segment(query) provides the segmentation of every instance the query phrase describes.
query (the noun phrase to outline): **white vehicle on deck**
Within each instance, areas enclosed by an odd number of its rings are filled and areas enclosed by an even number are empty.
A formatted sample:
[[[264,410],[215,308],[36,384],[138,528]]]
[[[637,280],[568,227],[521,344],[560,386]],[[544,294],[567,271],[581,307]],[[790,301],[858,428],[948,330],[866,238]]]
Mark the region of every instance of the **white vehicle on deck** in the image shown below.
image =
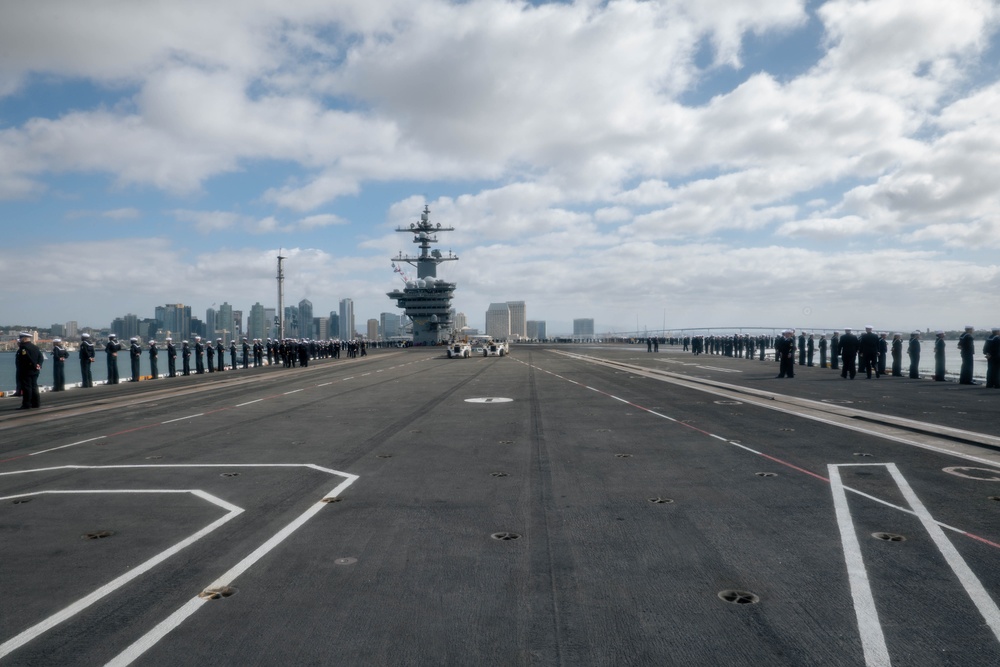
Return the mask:
[[[447,354],[449,359],[460,358],[470,358],[472,354],[471,346],[465,342],[457,341],[448,344]]]
[[[492,340],[484,344],[483,351],[483,356],[487,357],[492,356],[497,356],[502,357],[508,354],[507,342]]]

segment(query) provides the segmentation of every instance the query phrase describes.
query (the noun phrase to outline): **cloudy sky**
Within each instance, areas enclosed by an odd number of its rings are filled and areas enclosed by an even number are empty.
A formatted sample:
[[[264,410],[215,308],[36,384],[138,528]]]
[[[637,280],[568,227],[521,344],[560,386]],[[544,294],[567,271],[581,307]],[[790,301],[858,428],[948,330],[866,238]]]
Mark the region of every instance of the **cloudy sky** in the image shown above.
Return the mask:
[[[286,255],[286,303],[308,298],[322,314],[350,296],[359,322],[396,307],[384,294],[401,285],[389,259],[416,246],[393,229],[416,220],[426,202],[433,222],[455,227],[439,245],[462,259],[441,265],[438,276],[458,282],[455,307],[480,327],[490,301],[525,300],[529,319],[547,320],[550,334],[570,330],[573,317],[592,317],[601,331],[714,326],[792,326],[814,329],[871,324],[888,330],[1000,325],[1000,8],[994,0],[725,0],[522,2],[503,0],[216,0],[4,2],[0,41],[0,325],[77,322],[99,327],[128,312],[150,318],[156,305],[181,302],[198,314],[223,300],[246,312],[254,302],[276,305],[276,254]]]

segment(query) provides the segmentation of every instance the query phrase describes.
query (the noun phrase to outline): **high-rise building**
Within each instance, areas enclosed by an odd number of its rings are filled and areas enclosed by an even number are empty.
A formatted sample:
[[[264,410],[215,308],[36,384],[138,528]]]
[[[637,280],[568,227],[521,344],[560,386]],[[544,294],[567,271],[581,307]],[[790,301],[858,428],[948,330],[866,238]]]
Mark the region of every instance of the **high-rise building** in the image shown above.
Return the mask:
[[[317,340],[321,340],[325,341],[330,339],[329,317],[314,317],[313,322],[314,336]]]
[[[214,308],[209,307],[206,311],[206,315],[204,323],[205,332],[204,337],[213,340],[216,336],[216,325],[217,313]]]
[[[594,336],[594,320],[591,318],[582,318],[580,319],[574,319],[573,324],[573,336]]]
[[[189,339],[191,335],[191,308],[182,304],[167,304],[155,307],[155,319],[160,322],[159,327],[164,336],[168,335],[177,340]]]
[[[331,311],[329,318],[329,331],[332,338],[340,339],[340,318],[339,313]]]
[[[235,325],[232,306],[227,302],[223,302],[219,307],[216,317],[216,328],[217,332],[216,337],[223,337],[223,344],[228,344],[235,334]]]
[[[300,337],[299,317],[298,306],[286,306],[284,309],[284,320],[285,336],[291,338],[296,338]]]
[[[349,298],[344,298],[339,303],[339,326],[341,340],[349,340],[355,338],[355,324],[353,306],[353,301]]]
[[[120,341],[128,341],[131,337],[140,337],[139,322],[138,317],[134,314],[128,314],[120,318],[116,318],[112,323],[110,328],[113,333],[117,334]]]
[[[247,331],[249,339],[264,339],[268,337],[269,328],[268,327],[264,307],[258,302],[251,307],[248,319]]]
[[[468,327],[468,320],[466,314],[463,312],[457,312],[454,317],[454,333],[457,335],[464,329]]]
[[[396,313],[384,312],[380,314],[380,328],[383,340],[387,340],[393,337],[400,335],[400,315]]]
[[[491,303],[486,313],[486,334],[494,338],[503,340],[509,338],[511,333],[510,324],[510,309],[507,303]]]
[[[527,321],[526,325],[527,333],[528,340],[542,340],[546,339],[546,321]]]
[[[276,320],[277,312],[277,308],[264,308],[265,330],[265,338],[271,338],[273,339],[278,337],[278,325]]]
[[[64,330],[65,337],[70,340],[76,339],[79,335],[78,321],[69,321],[65,323]]]
[[[522,339],[527,338],[526,317],[526,307],[524,301],[509,301],[507,303],[510,313],[510,336],[515,339]]]
[[[367,320],[367,340],[371,341],[375,341],[379,340],[379,320],[372,318]]]
[[[313,329],[313,304],[307,299],[303,299],[298,303],[299,333],[300,337],[313,339],[317,337]]]
[[[243,317],[243,310],[233,310],[234,334],[234,338],[239,341],[244,336]]]

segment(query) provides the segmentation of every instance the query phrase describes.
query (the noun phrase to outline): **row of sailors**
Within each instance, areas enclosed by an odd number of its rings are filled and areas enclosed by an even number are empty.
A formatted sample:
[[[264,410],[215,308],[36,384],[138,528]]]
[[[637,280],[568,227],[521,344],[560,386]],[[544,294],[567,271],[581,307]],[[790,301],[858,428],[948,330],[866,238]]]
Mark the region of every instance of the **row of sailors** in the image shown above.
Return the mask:
[[[242,340],[242,355],[239,361],[236,340],[231,341],[228,348],[231,369],[236,369],[240,362],[243,369],[263,366],[266,355],[267,365],[281,364],[287,368],[299,366],[306,367],[310,359],[339,358],[343,348],[349,357],[366,356],[366,343],[361,339],[342,342],[338,340],[320,341],[305,339],[255,339],[251,341],[246,336]],[[225,347],[221,338],[216,339],[214,346],[211,341],[203,342],[201,336],[195,336],[193,346],[186,340],[182,341],[180,351],[173,343],[171,337],[166,337],[167,377],[173,378],[178,375],[176,364],[179,351],[182,365],[180,375],[188,377],[192,373],[191,358],[194,357],[194,374],[220,372],[225,369]],[[92,365],[95,361],[97,348],[88,334],[84,332],[79,348],[82,387],[93,387]],[[111,334],[104,346],[107,365],[107,384],[118,384],[120,380],[117,357],[119,352],[125,349],[125,344],[119,341],[116,334]],[[70,353],[63,345],[61,339],[57,338],[53,340],[53,391],[65,390],[65,362]],[[140,381],[140,364],[143,348],[138,338],[132,337],[128,348],[131,364],[131,382]],[[151,379],[159,378],[158,360],[159,350],[156,340],[149,340],[147,347]]]
[[[902,377],[903,349],[902,333],[895,333],[889,342],[887,332],[874,332],[872,326],[866,326],[863,334],[856,336],[851,328],[846,328],[843,336],[835,331],[829,341],[824,333],[817,341],[814,334],[799,333],[796,346],[795,329],[785,329],[780,338],[747,335],[696,337],[690,341],[691,351],[695,354],[706,352],[753,359],[756,351],[760,360],[764,360],[766,347],[773,347],[776,361],[784,362],[781,377],[793,377],[796,350],[798,355],[798,365],[813,366],[815,355],[818,350],[820,367],[827,367],[827,355],[830,354],[830,368],[837,370],[843,362],[842,377],[854,378],[859,364],[868,378],[887,374],[887,357],[890,352],[892,357],[891,376]],[[1000,327],[994,327],[982,346],[982,353],[987,359],[986,388],[1000,388]],[[975,348],[974,327],[968,325],[957,341],[961,360],[959,384],[977,384],[973,379]],[[915,331],[910,334],[906,352],[909,359],[908,377],[918,379],[921,350],[921,332]],[[945,332],[937,330],[933,348],[935,363],[933,380],[945,381]],[[685,338],[685,350],[689,347]]]

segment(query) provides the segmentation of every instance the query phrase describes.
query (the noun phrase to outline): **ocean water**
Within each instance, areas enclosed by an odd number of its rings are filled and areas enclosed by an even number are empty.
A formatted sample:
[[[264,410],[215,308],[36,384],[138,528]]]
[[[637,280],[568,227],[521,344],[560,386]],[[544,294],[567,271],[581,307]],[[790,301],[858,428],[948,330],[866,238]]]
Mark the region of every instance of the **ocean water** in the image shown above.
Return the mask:
[[[14,391],[16,385],[14,361],[16,352],[0,352],[0,392]],[[64,363],[67,389],[71,389],[81,381],[80,367],[78,353],[74,350]],[[948,375],[957,377],[961,362],[956,340],[948,340],[946,347],[946,369]],[[921,375],[933,375],[933,341],[923,340],[920,368]],[[92,365],[92,376],[95,384],[102,383],[107,379],[106,355],[100,348]],[[974,365],[974,377],[983,381],[986,371],[986,360],[979,351],[982,347],[983,340],[976,340],[976,353]],[[126,348],[118,354],[119,377],[122,382],[131,377],[131,362]],[[47,357],[39,379],[40,387],[50,387],[53,382],[52,360],[47,350],[43,350]],[[158,358],[158,371],[160,375],[166,375],[167,369],[166,351],[161,347]],[[149,375],[150,370],[148,354],[144,351],[140,363],[141,375]],[[909,360],[905,355],[904,346],[903,373],[907,374]],[[179,347],[178,350],[177,369],[179,374],[182,365]],[[228,348],[225,357],[226,366],[230,365]],[[892,359],[890,354],[886,364],[891,368]],[[241,352],[238,350],[237,361],[241,361]],[[815,358],[817,364],[819,355],[817,350]],[[195,363],[192,357],[191,365],[193,369]]]

